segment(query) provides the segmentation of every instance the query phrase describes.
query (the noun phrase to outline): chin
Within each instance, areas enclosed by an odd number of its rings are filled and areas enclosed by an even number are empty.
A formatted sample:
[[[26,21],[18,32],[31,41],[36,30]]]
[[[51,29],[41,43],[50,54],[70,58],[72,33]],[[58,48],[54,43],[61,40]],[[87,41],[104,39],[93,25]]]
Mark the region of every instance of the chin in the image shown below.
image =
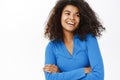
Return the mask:
[[[72,30],[66,30],[69,32],[73,33],[76,29]]]

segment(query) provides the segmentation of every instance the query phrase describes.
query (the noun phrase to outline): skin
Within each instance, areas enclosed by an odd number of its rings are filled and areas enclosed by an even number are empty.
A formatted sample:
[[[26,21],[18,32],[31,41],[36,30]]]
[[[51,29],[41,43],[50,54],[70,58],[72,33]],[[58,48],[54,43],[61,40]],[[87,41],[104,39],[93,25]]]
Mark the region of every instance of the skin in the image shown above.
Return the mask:
[[[63,10],[62,12],[61,21],[62,26],[64,35],[64,39],[63,37],[64,41],[64,45],[65,43],[67,50],[68,48],[68,52],[72,55],[73,44],[73,40],[74,32],[77,28],[80,21],[80,16],[78,8],[76,8],[76,7],[71,5],[67,5]]]
[[[45,65],[46,66],[42,69],[46,72],[53,73],[60,72],[60,71],[57,66],[56,66],[52,64],[49,64]]]
[[[76,8],[76,7],[71,5],[67,5],[67,7],[66,5],[62,12],[61,21],[61,22],[63,29],[64,34],[67,34],[64,32],[69,32],[67,33],[73,34],[74,30],[77,28],[80,21],[80,16],[78,8]],[[72,36],[73,36],[74,35],[72,35]]]
[[[80,22],[80,14],[78,13],[80,13],[77,7],[76,7],[72,5],[68,5],[66,6],[65,6],[62,12],[61,19],[61,23],[64,35],[63,40],[66,47],[70,55],[72,55],[73,47],[73,42],[74,32],[77,28]],[[51,64],[48,64],[42,69],[46,72],[53,73],[60,72],[59,68],[55,65]],[[90,73],[91,71],[91,67],[85,67],[84,69],[85,73]]]

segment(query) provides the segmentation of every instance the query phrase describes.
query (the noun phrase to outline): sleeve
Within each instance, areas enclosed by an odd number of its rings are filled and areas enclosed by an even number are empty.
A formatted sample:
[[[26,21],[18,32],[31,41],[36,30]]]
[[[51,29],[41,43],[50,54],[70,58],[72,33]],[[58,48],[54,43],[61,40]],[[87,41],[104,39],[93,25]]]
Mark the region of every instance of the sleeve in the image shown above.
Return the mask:
[[[51,73],[45,72],[45,76],[46,80],[72,80],[70,79],[74,80],[77,80],[85,76],[86,74],[84,72],[84,68],[81,68],[67,72]],[[54,45],[51,43],[50,42],[46,48],[45,55],[45,64],[52,64],[56,65],[56,59],[53,49],[54,51],[54,47],[51,47]]]
[[[90,65],[92,69],[93,70],[82,79],[83,80],[104,80],[104,69],[103,62],[100,50],[98,44],[96,37],[94,37],[90,35],[87,37],[87,42],[86,40],[87,45],[87,49],[88,53],[87,52],[90,63]]]

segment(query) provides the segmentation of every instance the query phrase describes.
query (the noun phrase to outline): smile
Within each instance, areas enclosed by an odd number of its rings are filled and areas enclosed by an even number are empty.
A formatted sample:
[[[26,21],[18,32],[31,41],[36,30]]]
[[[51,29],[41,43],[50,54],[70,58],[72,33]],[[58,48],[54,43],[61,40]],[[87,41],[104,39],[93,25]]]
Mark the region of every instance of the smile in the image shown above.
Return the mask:
[[[75,25],[75,23],[70,21],[66,23],[70,25]]]

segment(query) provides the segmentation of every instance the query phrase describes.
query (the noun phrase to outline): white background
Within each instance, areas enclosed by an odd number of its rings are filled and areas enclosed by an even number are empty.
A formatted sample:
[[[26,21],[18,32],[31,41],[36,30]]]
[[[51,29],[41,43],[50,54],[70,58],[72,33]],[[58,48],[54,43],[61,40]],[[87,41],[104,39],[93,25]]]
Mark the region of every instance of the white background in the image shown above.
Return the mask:
[[[56,1],[57,0],[0,0],[0,80],[45,80],[44,78],[44,74],[42,70],[42,69],[44,65],[44,53],[45,47],[48,41],[48,40],[44,38],[44,30],[45,22],[47,19],[49,13]],[[120,31],[120,8],[120,0],[87,0],[91,6],[97,14],[105,27],[106,27],[106,31],[104,32],[102,37],[99,39],[99,44],[103,58],[104,62],[105,70],[105,80],[120,80],[119,74],[120,72],[120,47],[119,49],[120,41],[120,35],[119,37]]]

